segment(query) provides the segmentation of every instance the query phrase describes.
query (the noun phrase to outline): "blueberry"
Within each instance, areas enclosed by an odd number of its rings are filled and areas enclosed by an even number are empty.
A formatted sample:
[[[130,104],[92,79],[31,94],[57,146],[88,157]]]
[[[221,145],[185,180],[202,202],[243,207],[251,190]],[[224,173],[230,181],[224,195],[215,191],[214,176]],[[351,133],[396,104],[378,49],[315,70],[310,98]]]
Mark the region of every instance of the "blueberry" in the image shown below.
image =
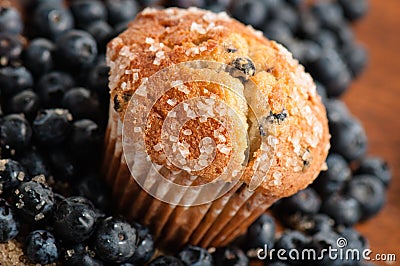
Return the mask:
[[[37,116],[33,122],[33,128],[36,140],[43,145],[50,146],[64,142],[67,138],[72,128],[71,122],[72,118],[71,114],[67,110],[63,109],[46,109],[39,112]]]
[[[14,7],[9,6],[7,7],[3,6],[1,7],[0,8],[0,32],[9,32],[14,34],[18,34],[22,33],[23,27],[23,22],[19,13]]]
[[[72,15],[70,11],[62,6],[58,4],[50,3],[41,3],[35,10],[33,16],[33,24],[36,30],[40,36],[46,37],[54,40],[58,38],[62,32],[72,29],[74,26],[74,20]]]
[[[56,43],[57,49],[57,54],[61,63],[67,68],[73,68],[77,67],[79,68],[90,65],[94,62],[97,56],[98,51],[96,42],[94,38],[88,33],[84,31],[80,30],[71,30],[62,34]]]
[[[338,1],[342,8],[343,8],[344,14],[348,20],[353,21],[357,20],[363,17],[367,12],[369,8],[369,1],[367,0],[354,0],[350,1],[344,0],[340,0]]]
[[[129,22],[123,22],[116,24],[114,27],[114,34],[112,35],[116,36],[123,32],[124,31],[128,28]]]
[[[32,149],[29,149],[25,151],[17,157],[18,161],[27,171],[29,176],[33,177],[39,175],[49,176],[50,174],[49,169],[45,160],[41,153],[33,147]]]
[[[18,63],[18,59],[19,59],[23,49],[23,45],[21,37],[7,32],[1,32],[0,30],[0,65],[3,66],[10,65],[14,65]],[[0,13],[1,11],[1,6],[0,8]]]
[[[18,93],[11,98],[10,99],[6,104],[7,110],[10,113],[22,113],[27,119],[31,120],[35,117],[37,113],[40,108],[40,99],[38,95],[34,92],[30,90],[25,90]]]
[[[339,46],[339,42],[336,35],[331,31],[330,30],[322,29],[316,35],[311,38],[311,39],[319,45],[323,49],[335,49]]]
[[[68,266],[103,266],[103,264],[100,260],[96,259],[94,255],[95,255],[94,251],[90,249],[90,247],[80,243],[78,243],[71,247],[67,246],[65,249],[64,253],[64,257],[65,265]]]
[[[97,217],[95,209],[90,201],[82,197],[78,197],[74,196],[65,199],[57,205],[57,209],[54,214],[54,229],[56,233],[61,239],[72,242],[82,242],[90,237],[94,230]]]
[[[6,67],[0,68],[0,83],[1,93],[7,96],[14,95],[19,92],[28,88],[32,88],[33,84],[33,78],[31,74],[25,67],[22,66],[18,67]]]
[[[281,21],[276,19],[270,21],[263,27],[263,31],[266,37],[272,40],[274,40],[286,46],[289,42],[293,41],[293,34],[288,26],[288,25]]]
[[[66,197],[63,195],[59,193],[55,192],[54,193],[54,201],[57,207],[57,203],[58,205],[61,201],[65,200]],[[51,229],[53,230],[52,226]],[[56,186],[55,187],[56,189]]]
[[[89,67],[90,69],[95,66],[99,64],[106,64],[106,55],[105,53],[102,53],[98,54],[98,55],[94,63]],[[88,68],[87,70],[89,70]]]
[[[286,0],[286,2],[287,2],[293,6],[293,7],[298,8],[302,7],[306,2],[305,0]]]
[[[335,126],[335,124],[340,123],[352,117],[352,116],[346,105],[343,101],[336,99],[330,99],[324,103],[327,111],[327,113],[329,125],[331,127]]]
[[[26,49],[24,53],[24,62],[28,69],[37,77],[39,77],[53,69],[55,62],[54,54],[55,50],[55,44],[47,39],[41,38],[37,38],[30,41],[29,45]]]
[[[78,119],[89,118],[96,120],[99,116],[99,102],[96,94],[85,88],[81,87],[74,87],[67,91],[64,95],[62,101],[62,106],[70,111],[74,119]]]
[[[15,201],[15,205],[18,211],[26,220],[30,222],[41,221],[45,221],[49,219],[52,215],[55,208],[54,195],[51,188],[45,184],[40,181],[31,180],[33,181],[24,182],[20,184],[14,193]]]
[[[85,26],[85,30],[93,36],[96,41],[99,52],[105,52],[107,43],[114,37],[114,30],[107,22],[99,20],[100,21],[95,21],[90,24],[86,27]]]
[[[361,266],[374,266],[378,265],[373,263],[372,262],[363,260],[363,261],[358,262],[358,264],[356,265]]]
[[[339,266],[343,265],[343,261],[339,259],[333,260],[331,259],[330,252],[326,252],[330,249],[334,249],[339,250],[340,248],[338,245],[338,240],[341,236],[337,233],[333,231],[321,231],[313,236],[312,239],[311,247],[315,250],[318,257],[317,265],[326,265]]]
[[[300,62],[305,65],[307,65],[312,62],[316,61],[320,56],[323,51],[318,44],[312,41],[307,40],[303,40],[301,43],[303,51],[302,54],[302,59]]]
[[[1,190],[0,194],[5,192],[9,192],[20,185],[20,183],[26,181],[28,178],[25,168],[18,163],[17,161],[10,159],[1,159],[0,162],[0,184]]]
[[[282,199],[275,207],[275,211],[279,213],[279,215],[299,213],[304,214],[312,214],[317,213],[321,205],[321,200],[319,196],[313,188],[309,187],[305,189],[298,192],[292,196],[287,198]]]
[[[103,211],[107,211],[110,206],[110,192],[108,188],[104,182],[98,176],[94,174],[88,174],[78,181],[77,185],[74,187],[76,191],[77,195],[85,197],[92,201],[95,206],[99,209]]]
[[[351,170],[345,159],[339,154],[332,153],[328,155],[326,162],[328,167],[327,171],[322,171],[317,178],[313,184],[313,186],[318,192],[322,197],[326,197],[333,193],[338,192],[344,188],[346,183],[350,180],[351,176]]]
[[[366,49],[362,46],[358,44],[352,43],[351,44],[344,46],[341,51],[344,59],[347,65],[351,71],[354,78],[358,76],[364,69],[367,63],[368,59],[368,55]]]
[[[162,0],[139,0],[136,2],[138,2],[144,7],[148,7],[153,6],[158,7],[163,4],[164,1]]]
[[[269,10],[269,14],[271,14],[275,12],[276,10],[286,6],[285,0],[271,0],[267,1],[263,1],[268,5]]]
[[[106,21],[107,17],[107,11],[104,5],[101,1],[95,0],[78,0],[72,2],[70,7],[73,14],[76,22],[79,27],[84,27],[95,21],[100,20]]]
[[[231,65],[240,72],[242,72],[239,74],[244,74],[246,78],[250,76],[254,76],[255,72],[256,74],[256,69],[254,64],[250,58],[244,57],[238,57],[232,61]]]
[[[327,100],[328,99],[325,86],[320,83],[321,82],[316,81],[315,84],[316,82],[316,88],[317,92],[321,98],[321,99],[325,106],[325,103]]]
[[[105,64],[106,63],[100,62],[91,67],[88,71],[86,78],[86,83],[88,88],[99,96],[99,100],[100,102],[103,106],[104,111],[106,114],[108,113],[109,97],[108,79],[109,67]]]
[[[129,259],[134,253],[136,249],[137,233],[134,227],[133,227],[127,222],[119,218],[109,217],[99,223],[98,227],[94,235],[94,247],[99,257],[106,261],[112,262],[119,263],[123,262]]]
[[[148,266],[185,266],[185,264],[180,260],[179,259],[172,256],[159,256],[148,264]]]
[[[206,0],[170,0],[166,2],[168,7],[174,6],[172,7],[186,8],[193,7],[193,6],[201,8],[204,8],[206,4]]]
[[[217,248],[215,252],[212,254],[214,260],[215,266],[248,266],[249,264],[249,260],[248,258],[242,250],[236,247],[220,247],[222,248]]]
[[[60,107],[62,99],[66,91],[70,89],[74,84],[74,80],[70,74],[63,72],[56,71],[52,71],[44,75],[40,78],[36,87],[36,90],[44,106],[49,107]]]
[[[211,11],[215,13],[223,12],[227,9],[227,5],[229,4],[224,3],[224,1],[225,0],[220,0],[215,2],[207,3],[206,9]],[[227,0],[226,2],[228,2],[231,0]],[[206,2],[211,2],[209,1],[208,1]]]
[[[361,124],[357,119],[353,118],[349,118],[344,120],[330,125],[330,131],[332,136],[331,141],[332,148],[331,151],[342,155],[345,159],[349,161],[358,160],[364,156],[366,152],[367,146],[367,138],[364,129]]]
[[[270,13],[270,19],[275,19],[280,21],[286,24],[289,28],[292,33],[294,33],[297,31],[299,23],[299,17],[298,13],[292,6],[285,3],[282,3],[279,8],[274,9],[274,11]]]
[[[19,226],[15,218],[16,218],[11,207],[5,199],[1,198],[0,199],[0,243],[3,243],[14,238],[18,235],[19,232],[18,228]]]
[[[303,249],[307,247],[310,242],[310,240],[306,235],[301,232],[297,231],[285,230],[287,231],[282,232],[282,233],[275,243],[275,249],[278,250],[280,249],[285,251],[285,254],[287,254],[292,250],[296,250],[300,252],[301,253]],[[297,265],[302,265],[303,261],[292,260],[289,256],[288,261],[290,264]]]
[[[56,240],[53,235],[49,232],[44,230],[37,230],[32,232],[27,236],[26,241],[26,254],[29,260],[34,263],[47,264],[55,262],[58,258],[58,249],[56,244]]]
[[[312,5],[311,10],[317,18],[318,18],[322,25],[329,28],[343,22],[344,18],[343,17],[343,12],[340,6],[336,2],[319,1],[317,1]]]
[[[262,214],[247,230],[246,237],[246,250],[253,249],[264,248],[264,244],[268,246],[268,248],[272,248],[274,243],[275,237],[275,222],[272,217],[266,214]]]
[[[93,160],[95,161],[99,159],[100,149],[102,145],[102,134],[99,129],[98,125],[94,122],[87,119],[79,120],[73,123],[73,130],[69,142],[69,146],[71,151],[75,156],[81,160],[89,161]]]
[[[86,81],[89,88],[90,89],[97,93],[97,94],[102,96],[107,93],[108,95],[108,76],[110,69],[106,64],[101,62],[102,63],[96,64],[92,67],[90,69],[87,76],[87,80]]]
[[[302,64],[303,64],[308,67],[308,64],[312,63],[319,59],[322,52],[323,52],[319,45],[316,43],[312,41],[304,40],[300,41],[300,40],[293,39],[284,44],[288,47],[287,48],[292,52],[294,58],[298,60]]]
[[[277,248],[281,248],[288,251],[291,249],[295,249],[300,250],[306,246],[309,242],[310,241],[308,237],[304,234],[303,233],[298,231],[286,230],[287,231],[283,231],[281,235],[277,239],[275,243],[275,247]]]
[[[291,264],[280,261],[276,261],[271,263],[266,264],[266,265],[271,266],[290,266]]]
[[[62,6],[64,4],[63,0],[32,0],[31,3],[33,7],[36,7],[40,5],[45,4],[57,5]]]
[[[344,93],[349,86],[351,81],[351,77],[350,72],[346,65],[336,50],[332,49],[325,49],[320,54],[321,56],[316,60],[308,65],[310,72],[326,87],[327,93],[329,97],[337,97]]]
[[[292,53],[293,57],[303,64],[304,64],[304,58],[303,54],[305,51],[305,50],[300,40],[294,38],[284,43],[284,44],[288,50]]]
[[[308,235],[312,235],[322,231],[333,230],[334,222],[334,220],[327,215],[322,213],[316,213],[318,214],[308,215],[300,215],[295,216],[293,222],[292,220],[293,225],[291,227],[296,230],[299,230],[306,233]]]
[[[362,214],[360,204],[353,197],[336,193],[329,196],[323,203],[321,210],[328,215],[334,219],[337,224],[348,226],[352,226],[360,220]]]
[[[78,167],[80,166],[72,155],[63,149],[57,147],[56,149],[52,149],[48,150],[49,155],[48,156],[49,165],[50,165],[54,179],[58,181],[70,181],[68,182],[74,181],[77,177],[79,173],[80,168]]]
[[[362,219],[367,219],[379,212],[382,208],[385,202],[385,192],[384,185],[378,179],[373,176],[367,175],[355,175],[349,183],[347,192],[349,196],[354,198],[359,204],[361,208]]]
[[[346,260],[346,265],[359,265],[358,262],[363,259],[361,254],[368,248],[368,244],[367,241],[364,236],[362,236],[359,232],[352,228],[348,227],[343,227],[338,229],[338,232],[341,236],[342,237],[346,239],[347,243],[345,247],[343,247],[345,253],[346,252],[354,252],[352,253],[346,253],[349,254],[353,254],[354,257],[350,257],[350,255],[348,260]],[[358,256],[357,253],[353,251],[358,251]]]
[[[378,157],[368,156],[370,157],[363,158],[355,172],[356,175],[364,174],[371,175],[377,178],[387,187],[391,181],[392,177],[391,171],[387,163],[384,159]]]
[[[351,27],[346,23],[343,22],[335,25],[330,28],[332,29],[330,29],[336,37],[338,43],[340,47],[351,45],[355,42],[355,37]]]
[[[245,0],[243,1],[235,1],[233,5],[232,11],[231,11],[233,16],[240,21],[246,24],[250,24],[256,27],[261,27],[266,19],[268,14],[267,6],[263,1]]]
[[[106,0],[105,3],[108,13],[108,19],[110,24],[112,25],[116,25],[123,22],[127,22],[133,20],[140,8],[136,1],[132,0]]]
[[[315,16],[309,9],[304,9],[306,10],[301,10],[299,13],[299,22],[297,30],[297,35],[300,37],[307,38],[311,38],[319,34],[320,30],[320,23],[318,19]]]
[[[11,114],[4,117],[0,120],[0,143],[1,147],[7,150],[13,150],[20,151],[26,148],[29,144],[31,140],[32,134],[32,130],[29,122],[25,119],[23,115],[15,114]]]
[[[222,6],[227,10],[228,10],[230,5],[232,4],[232,0],[205,0],[207,7],[213,4],[217,4]]]
[[[213,263],[213,259],[210,253],[206,250],[200,247],[194,246],[188,246],[179,252],[177,256],[185,265],[190,266],[210,266],[214,265]]]
[[[134,264],[135,265],[141,265],[146,263],[151,259],[154,254],[155,250],[153,237],[152,236],[149,232],[148,228],[138,223],[133,223],[133,227],[136,229],[138,238],[137,241],[137,247],[135,252],[133,256],[128,260],[129,262]]]

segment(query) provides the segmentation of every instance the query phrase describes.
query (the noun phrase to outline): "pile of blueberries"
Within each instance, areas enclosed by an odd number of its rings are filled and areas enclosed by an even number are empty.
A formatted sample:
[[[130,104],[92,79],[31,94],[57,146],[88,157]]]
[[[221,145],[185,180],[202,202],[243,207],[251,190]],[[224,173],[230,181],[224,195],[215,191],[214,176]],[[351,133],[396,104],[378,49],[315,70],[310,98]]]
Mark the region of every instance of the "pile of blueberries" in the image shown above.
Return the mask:
[[[381,209],[385,201],[385,192],[392,176],[385,161],[377,157],[366,156],[367,139],[362,125],[351,114],[339,97],[346,91],[352,80],[361,73],[367,61],[367,52],[354,38],[350,24],[364,16],[368,9],[368,0],[315,1],[310,5],[304,0],[114,0],[32,0],[25,3],[24,20],[16,8],[9,6],[0,7],[0,149],[0,243],[15,239],[23,243],[25,255],[31,262],[43,264],[61,262],[66,265],[197,265],[249,265],[251,260],[257,260],[257,250],[267,245],[269,249],[300,250],[310,248],[319,251],[329,246],[338,248],[337,238],[343,237],[348,241],[346,248],[364,250],[369,243],[352,226],[373,216]],[[108,116],[108,68],[105,63],[106,43],[120,33],[141,9],[148,6],[195,6],[216,11],[225,11],[241,21],[263,31],[266,36],[285,45],[313,76],[328,113],[332,147],[326,163],[328,167],[310,187],[275,204],[272,209],[273,217],[264,213],[246,232],[228,247],[207,250],[189,245],[174,256],[160,256],[150,262],[155,252],[155,243],[147,228],[137,223],[130,224],[121,217],[111,213],[109,191],[99,178],[100,156]],[[326,257],[318,261],[281,260],[267,255],[264,265],[371,265],[361,260],[334,261]],[[285,228],[282,232],[276,232],[275,219]]]

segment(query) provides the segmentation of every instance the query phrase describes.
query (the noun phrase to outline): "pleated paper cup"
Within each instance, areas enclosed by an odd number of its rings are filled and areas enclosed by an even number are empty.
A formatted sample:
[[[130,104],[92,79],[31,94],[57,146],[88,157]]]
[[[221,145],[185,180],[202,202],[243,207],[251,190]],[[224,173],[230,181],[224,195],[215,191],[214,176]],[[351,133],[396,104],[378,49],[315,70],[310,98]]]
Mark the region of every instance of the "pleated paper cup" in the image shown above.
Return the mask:
[[[122,213],[132,221],[137,221],[149,227],[156,241],[165,249],[176,249],[188,244],[199,245],[205,247],[225,245],[244,232],[250,224],[272,204],[278,199],[270,197],[256,191],[250,191],[245,183],[238,182],[222,195],[218,195],[227,185],[223,183],[213,184],[213,191],[209,192],[209,187],[190,187],[199,180],[182,171],[172,171],[162,166],[158,169],[153,169],[153,165],[149,168],[140,168],[140,165],[147,165],[146,158],[135,157],[135,165],[142,174],[142,180],[145,185],[146,189],[132,176],[124,155],[122,141],[122,124],[117,113],[110,108],[109,124],[106,136],[104,163],[103,171],[107,182],[112,189],[112,196],[118,211]],[[210,193],[217,199],[203,204],[195,204],[195,201],[206,195],[210,198]],[[161,172],[171,183],[159,183],[158,176]],[[178,192],[173,188],[173,184],[181,184],[187,187]],[[182,206],[178,202],[190,203],[190,198],[194,206]],[[171,204],[167,201],[174,202],[179,204]],[[156,194],[161,200],[151,194]]]

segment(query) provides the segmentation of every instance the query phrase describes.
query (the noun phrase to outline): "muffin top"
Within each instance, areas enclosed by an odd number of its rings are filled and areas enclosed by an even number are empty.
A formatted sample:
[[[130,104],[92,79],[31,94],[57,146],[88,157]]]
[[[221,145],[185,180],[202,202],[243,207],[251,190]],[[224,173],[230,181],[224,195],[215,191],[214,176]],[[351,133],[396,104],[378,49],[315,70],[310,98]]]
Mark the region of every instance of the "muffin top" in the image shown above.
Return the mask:
[[[107,49],[107,62],[110,68],[109,86],[112,106],[122,120],[126,118],[133,95],[143,93],[144,86],[149,80],[152,86],[147,86],[147,90],[154,90],[169,85],[170,89],[164,91],[154,104],[147,118],[147,125],[144,130],[147,153],[157,164],[170,166],[171,170],[177,171],[176,166],[169,165],[162,150],[166,148],[160,145],[163,123],[176,105],[193,98],[212,99],[224,102],[235,115],[227,114],[232,117],[231,130],[218,130],[218,121],[211,119],[211,115],[188,120],[179,130],[178,140],[189,145],[185,149],[187,157],[198,159],[202,154],[198,144],[208,135],[216,146],[213,163],[202,169],[197,169],[192,174],[203,177],[205,182],[213,180],[226,168],[229,160],[233,158],[234,166],[243,165],[243,171],[240,175],[240,180],[248,184],[250,188],[275,197],[288,196],[304,188],[313,181],[324,166],[329,147],[329,139],[328,124],[325,110],[311,77],[283,46],[265,38],[262,33],[240,23],[223,13],[214,13],[195,8],[183,9],[169,8],[164,10],[146,9],[140,13],[124,32],[110,42]],[[220,114],[222,109],[215,106],[211,108],[198,105],[198,109]],[[197,72],[190,71],[197,66],[202,70]],[[158,75],[163,69],[170,69],[162,75]],[[232,181],[228,176],[225,181]]]

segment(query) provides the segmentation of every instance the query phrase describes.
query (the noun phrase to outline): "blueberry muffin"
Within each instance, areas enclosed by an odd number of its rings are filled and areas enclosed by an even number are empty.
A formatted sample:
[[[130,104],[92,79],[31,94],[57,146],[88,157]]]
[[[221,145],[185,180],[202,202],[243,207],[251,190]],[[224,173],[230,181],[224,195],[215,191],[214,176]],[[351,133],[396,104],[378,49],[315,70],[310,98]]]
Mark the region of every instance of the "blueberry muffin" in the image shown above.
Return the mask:
[[[110,93],[109,121],[105,141],[103,172],[106,180],[112,188],[115,206],[130,219],[139,221],[149,226],[156,239],[166,248],[177,248],[189,243],[206,247],[225,245],[240,234],[262,213],[278,199],[289,196],[308,186],[325,166],[325,161],[329,147],[329,134],[326,113],[311,77],[283,46],[267,39],[259,32],[234,20],[223,13],[214,13],[194,8],[185,9],[170,8],[162,10],[145,9],[129,25],[128,29],[110,42],[107,49],[107,62],[110,68],[109,85]]]

